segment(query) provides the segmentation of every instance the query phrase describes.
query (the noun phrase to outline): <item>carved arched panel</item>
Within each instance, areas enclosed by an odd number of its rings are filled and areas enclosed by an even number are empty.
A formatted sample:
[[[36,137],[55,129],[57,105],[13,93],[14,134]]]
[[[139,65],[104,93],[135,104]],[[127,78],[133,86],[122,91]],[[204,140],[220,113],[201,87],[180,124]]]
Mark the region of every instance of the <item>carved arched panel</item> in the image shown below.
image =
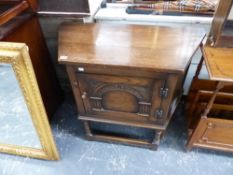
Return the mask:
[[[119,115],[130,114],[140,117],[140,116],[147,117],[151,116],[152,112],[152,97],[154,92],[154,88],[156,84],[156,81],[152,79],[128,77],[117,77],[111,76],[93,75],[79,74],[78,77],[81,89],[84,94],[85,98],[83,98],[84,104],[88,112],[88,113],[96,115],[99,111],[102,115],[104,111],[105,112],[111,112],[115,115]],[[162,99],[158,99],[159,101]]]
[[[144,98],[139,89],[141,88],[123,84],[105,84],[103,85],[97,86],[95,90],[93,92],[90,98],[91,100],[91,105],[93,108],[93,110],[109,110],[113,111],[126,112],[135,113],[140,115],[149,116],[150,113],[151,103],[147,102],[144,102],[145,98]]]

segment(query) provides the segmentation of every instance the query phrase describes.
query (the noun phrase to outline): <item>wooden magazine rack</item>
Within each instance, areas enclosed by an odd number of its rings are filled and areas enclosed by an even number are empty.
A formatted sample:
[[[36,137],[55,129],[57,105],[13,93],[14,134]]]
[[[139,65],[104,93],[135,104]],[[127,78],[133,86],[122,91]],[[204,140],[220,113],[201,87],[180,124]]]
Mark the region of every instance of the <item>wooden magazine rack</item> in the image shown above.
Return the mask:
[[[229,14],[232,9],[233,0],[220,0],[216,13],[213,20],[210,32],[206,45],[202,47],[203,57],[200,62],[195,76],[193,80],[187,100],[186,109],[187,109],[189,136],[187,147],[188,151],[194,147],[198,147],[219,150],[233,152],[233,73],[232,69],[233,63],[233,47],[232,49],[233,38],[230,32],[233,32],[232,27],[229,31],[229,26],[225,26],[229,23]],[[202,80],[198,78],[204,60],[209,74],[209,80]]]

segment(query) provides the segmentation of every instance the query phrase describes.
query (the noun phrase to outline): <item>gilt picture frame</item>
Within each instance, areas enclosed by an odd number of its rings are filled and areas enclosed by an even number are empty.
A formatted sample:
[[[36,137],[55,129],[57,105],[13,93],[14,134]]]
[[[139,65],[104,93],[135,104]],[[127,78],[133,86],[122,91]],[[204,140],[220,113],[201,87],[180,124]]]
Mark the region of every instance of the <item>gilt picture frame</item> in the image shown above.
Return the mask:
[[[0,64],[4,64],[11,65],[13,71],[21,91],[32,122],[32,126],[35,128],[35,132],[40,142],[41,148],[36,148],[30,147],[5,143],[0,143],[0,153],[6,153],[35,158],[49,160],[59,160],[59,154],[56,147],[48,120],[36,78],[30,58],[27,45],[23,43],[18,43],[0,42]]]

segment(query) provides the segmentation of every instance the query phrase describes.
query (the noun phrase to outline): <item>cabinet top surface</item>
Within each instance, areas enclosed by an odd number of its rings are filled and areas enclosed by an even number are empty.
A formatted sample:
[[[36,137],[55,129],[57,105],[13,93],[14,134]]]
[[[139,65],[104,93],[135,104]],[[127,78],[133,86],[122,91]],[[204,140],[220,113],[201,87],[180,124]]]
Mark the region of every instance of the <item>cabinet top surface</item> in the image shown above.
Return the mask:
[[[204,50],[204,56],[210,79],[215,80],[222,81],[226,81],[233,82],[233,48],[219,48],[209,47],[207,46],[203,48]]]
[[[67,64],[74,64],[94,66],[116,66],[124,68],[135,68],[161,71],[184,72],[190,62],[192,56],[205,36],[205,32],[203,29],[193,28],[177,28],[153,26],[130,25],[124,24],[110,24],[99,23],[95,24],[63,24],[59,31],[59,62]]]

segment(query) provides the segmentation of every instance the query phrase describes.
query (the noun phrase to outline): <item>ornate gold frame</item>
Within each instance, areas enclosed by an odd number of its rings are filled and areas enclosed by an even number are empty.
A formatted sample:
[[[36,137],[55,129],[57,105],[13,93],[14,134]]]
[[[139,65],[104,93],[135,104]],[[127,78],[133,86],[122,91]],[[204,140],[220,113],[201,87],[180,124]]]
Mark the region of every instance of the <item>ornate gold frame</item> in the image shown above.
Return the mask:
[[[15,73],[16,77],[18,81],[28,108],[29,112],[30,112],[32,121],[36,130],[42,146],[42,149],[38,149],[26,147],[4,144],[0,143],[0,152],[8,153],[17,155],[30,157],[43,159],[50,160],[59,160],[59,156],[52,134],[47,117],[47,116],[42,100],[36,78],[30,58],[28,51],[28,47],[22,43],[18,43],[0,42],[0,63],[4,63],[11,64]]]

